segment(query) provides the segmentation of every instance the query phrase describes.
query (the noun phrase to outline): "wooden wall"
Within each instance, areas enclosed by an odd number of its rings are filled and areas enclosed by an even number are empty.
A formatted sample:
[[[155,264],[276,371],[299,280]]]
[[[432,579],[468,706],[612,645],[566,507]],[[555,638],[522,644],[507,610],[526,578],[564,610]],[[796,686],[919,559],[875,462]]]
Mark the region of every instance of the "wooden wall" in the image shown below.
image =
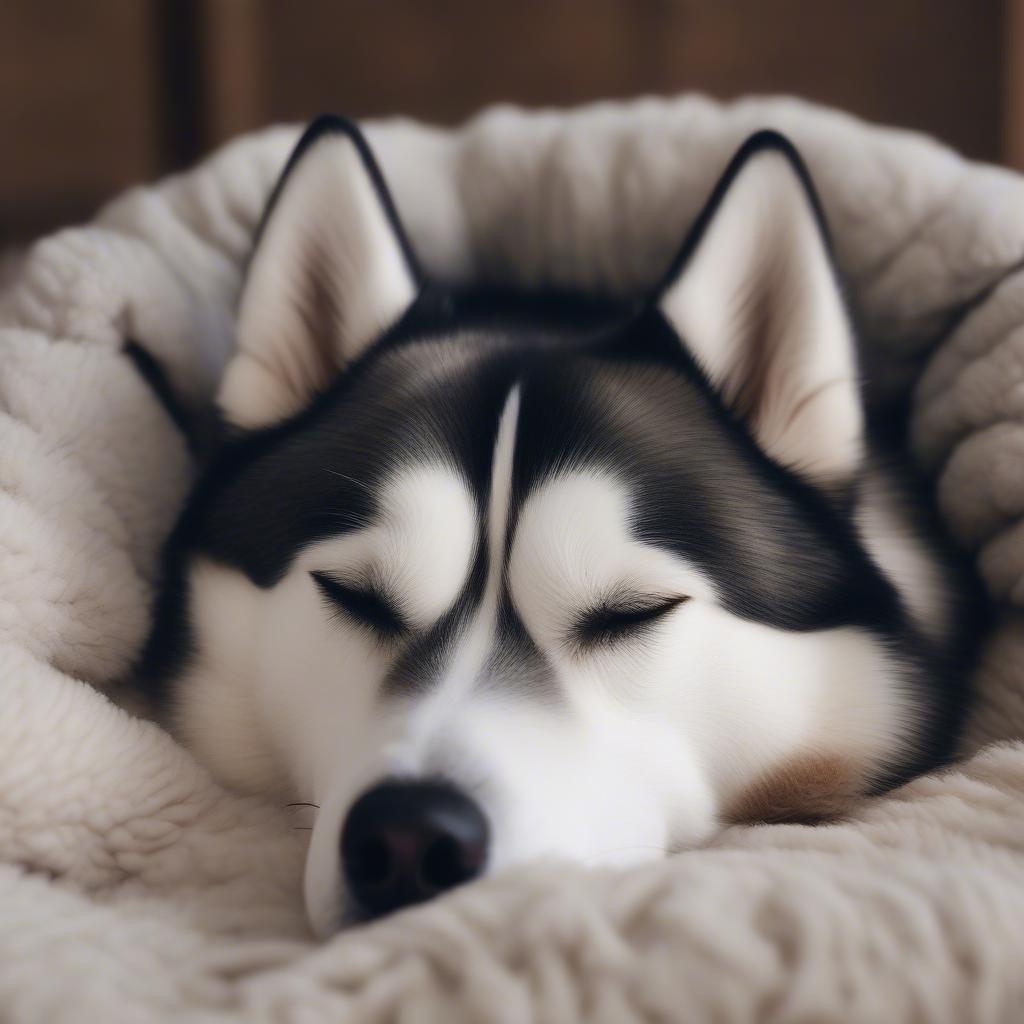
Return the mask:
[[[76,3],[71,0],[0,0],[0,237],[16,235],[87,212],[103,198],[130,183],[161,171],[159,73],[149,41],[156,38],[153,5],[135,0],[103,0],[97,3]]]
[[[235,133],[276,121],[300,121],[330,108],[356,116],[404,113],[451,124],[489,102],[508,100],[532,106],[697,89],[725,98],[749,92],[789,92],[836,105],[868,118],[928,130],[973,157],[1024,163],[1024,145],[1014,128],[1024,104],[1015,97],[1024,77],[1013,61],[1014,38],[1024,47],[1024,21],[1014,0],[366,0],[0,0],[0,240],[21,237],[89,213],[98,203],[131,183],[183,165]]]

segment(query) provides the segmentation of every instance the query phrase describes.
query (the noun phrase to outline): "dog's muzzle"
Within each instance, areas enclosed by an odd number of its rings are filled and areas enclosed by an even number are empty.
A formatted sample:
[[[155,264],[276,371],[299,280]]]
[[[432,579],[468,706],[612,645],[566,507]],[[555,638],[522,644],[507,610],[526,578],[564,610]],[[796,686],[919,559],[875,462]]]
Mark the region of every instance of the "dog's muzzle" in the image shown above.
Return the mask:
[[[341,831],[341,862],[351,896],[364,916],[373,917],[426,900],[482,874],[488,854],[489,826],[483,812],[469,797],[445,783],[389,781],[375,786],[363,794],[352,807]]]

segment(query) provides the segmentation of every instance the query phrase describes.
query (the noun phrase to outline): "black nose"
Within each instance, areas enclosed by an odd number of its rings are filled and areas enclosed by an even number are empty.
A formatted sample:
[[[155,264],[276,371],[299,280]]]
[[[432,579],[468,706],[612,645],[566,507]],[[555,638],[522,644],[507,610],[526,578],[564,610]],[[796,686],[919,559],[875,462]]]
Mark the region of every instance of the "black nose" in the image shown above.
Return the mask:
[[[341,849],[343,868],[351,894],[366,915],[377,916],[424,900],[470,880],[482,872],[487,857],[488,823],[478,806],[455,788],[435,782],[386,782],[367,791],[353,805],[342,830]]]

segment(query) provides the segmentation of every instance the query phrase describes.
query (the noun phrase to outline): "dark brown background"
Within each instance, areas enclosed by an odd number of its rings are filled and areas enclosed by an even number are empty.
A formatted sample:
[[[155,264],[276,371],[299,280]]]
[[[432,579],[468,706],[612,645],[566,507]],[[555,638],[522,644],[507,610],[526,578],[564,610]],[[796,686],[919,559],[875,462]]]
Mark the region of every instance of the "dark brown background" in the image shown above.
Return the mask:
[[[700,90],[723,98],[749,92],[793,92],[874,119],[929,131],[973,157],[1024,165],[1024,141],[1018,136],[1024,78],[1014,57],[1024,21],[1015,0],[468,0],[0,0],[0,241],[25,238],[65,221],[82,218],[119,189],[188,163],[233,134],[275,121],[301,121],[326,109],[358,116],[404,113],[450,124],[488,103],[504,99],[528,105],[567,104],[601,97]]]

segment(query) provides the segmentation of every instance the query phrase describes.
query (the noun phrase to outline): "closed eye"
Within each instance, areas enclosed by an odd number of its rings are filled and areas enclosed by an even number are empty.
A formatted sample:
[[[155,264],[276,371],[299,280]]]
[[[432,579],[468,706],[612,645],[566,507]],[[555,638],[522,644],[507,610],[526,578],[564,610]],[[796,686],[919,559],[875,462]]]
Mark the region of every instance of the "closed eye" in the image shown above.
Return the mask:
[[[370,631],[378,638],[384,640],[394,639],[409,631],[409,625],[390,598],[378,589],[362,585],[349,583],[327,572],[314,571],[310,574],[325,599],[333,610],[342,614],[356,625]]]
[[[640,634],[683,603],[689,600],[689,596],[674,596],[670,598],[650,601],[643,599],[615,603],[607,602],[598,605],[583,614],[572,627],[570,639],[576,646],[589,647],[607,646]]]

